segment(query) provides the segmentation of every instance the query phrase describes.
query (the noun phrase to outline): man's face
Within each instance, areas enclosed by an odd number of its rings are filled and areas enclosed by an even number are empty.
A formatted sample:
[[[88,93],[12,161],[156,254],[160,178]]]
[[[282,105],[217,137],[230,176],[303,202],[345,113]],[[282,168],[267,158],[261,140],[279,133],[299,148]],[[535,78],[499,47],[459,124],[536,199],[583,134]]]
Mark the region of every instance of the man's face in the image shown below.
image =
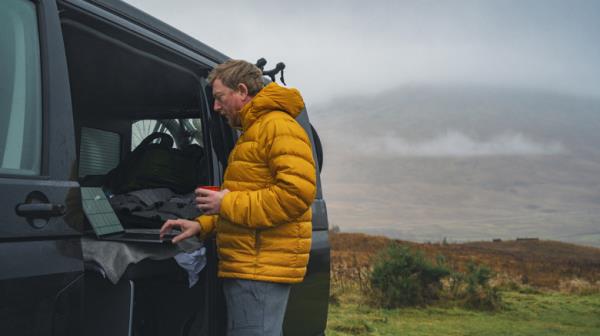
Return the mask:
[[[227,119],[230,126],[235,127],[241,127],[241,122],[239,113],[244,105],[244,95],[238,90],[234,90],[224,85],[220,79],[215,79],[212,84],[212,89],[214,100],[214,110],[218,112]]]

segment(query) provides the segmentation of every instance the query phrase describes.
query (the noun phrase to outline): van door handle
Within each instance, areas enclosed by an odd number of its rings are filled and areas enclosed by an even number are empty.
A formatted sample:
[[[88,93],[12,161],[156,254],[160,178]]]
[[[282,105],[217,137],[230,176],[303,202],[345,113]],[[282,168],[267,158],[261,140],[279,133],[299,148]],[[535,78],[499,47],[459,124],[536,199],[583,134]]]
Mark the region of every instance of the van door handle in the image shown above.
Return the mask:
[[[17,214],[22,217],[33,218],[44,218],[55,217],[64,215],[66,210],[65,206],[61,204],[39,203],[22,203],[17,205],[16,210]]]

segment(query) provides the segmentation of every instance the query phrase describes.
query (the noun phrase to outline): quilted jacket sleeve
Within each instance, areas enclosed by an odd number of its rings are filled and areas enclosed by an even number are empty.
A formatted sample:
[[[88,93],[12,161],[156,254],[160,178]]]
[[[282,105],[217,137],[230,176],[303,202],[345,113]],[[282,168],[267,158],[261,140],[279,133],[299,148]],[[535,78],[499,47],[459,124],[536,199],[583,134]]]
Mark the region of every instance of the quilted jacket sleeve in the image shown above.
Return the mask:
[[[206,239],[209,236],[215,231],[215,224],[219,216],[215,215],[203,215],[198,217],[197,216],[196,220],[199,224],[201,228],[200,237],[198,237],[202,240]]]
[[[264,154],[275,183],[267,188],[251,191],[234,191],[227,194],[222,201],[220,215],[233,223],[251,228],[269,228],[295,220],[307,212],[314,200],[316,192],[316,172],[310,142],[303,128],[293,119],[276,118],[265,122],[259,136],[259,146],[265,150]]]

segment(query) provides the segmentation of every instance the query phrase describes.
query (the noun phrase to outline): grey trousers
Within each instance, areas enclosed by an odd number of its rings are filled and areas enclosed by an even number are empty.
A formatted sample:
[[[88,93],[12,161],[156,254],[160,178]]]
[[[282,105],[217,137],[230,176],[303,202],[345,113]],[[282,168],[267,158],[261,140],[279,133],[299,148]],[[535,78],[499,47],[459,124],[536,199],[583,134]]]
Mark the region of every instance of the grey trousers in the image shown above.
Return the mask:
[[[282,327],[291,285],[259,281],[236,279],[230,279],[226,278],[223,283],[223,287],[228,314],[227,329],[227,336],[282,336]]]

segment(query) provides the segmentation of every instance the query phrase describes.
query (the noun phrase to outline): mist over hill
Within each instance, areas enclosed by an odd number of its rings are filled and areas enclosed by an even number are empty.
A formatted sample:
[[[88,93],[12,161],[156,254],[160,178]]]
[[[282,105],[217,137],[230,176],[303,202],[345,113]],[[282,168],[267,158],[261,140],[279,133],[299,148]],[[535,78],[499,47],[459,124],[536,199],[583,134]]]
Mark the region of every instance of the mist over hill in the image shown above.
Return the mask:
[[[309,105],[311,119],[323,141],[325,157],[323,173],[324,191],[332,225],[338,225],[342,230],[383,234],[395,238],[420,241],[437,241],[445,238],[457,241],[499,238],[534,237],[553,239],[600,246],[600,100],[532,90],[467,86],[419,86],[415,85],[384,92],[376,96],[350,97],[315,106]]]

